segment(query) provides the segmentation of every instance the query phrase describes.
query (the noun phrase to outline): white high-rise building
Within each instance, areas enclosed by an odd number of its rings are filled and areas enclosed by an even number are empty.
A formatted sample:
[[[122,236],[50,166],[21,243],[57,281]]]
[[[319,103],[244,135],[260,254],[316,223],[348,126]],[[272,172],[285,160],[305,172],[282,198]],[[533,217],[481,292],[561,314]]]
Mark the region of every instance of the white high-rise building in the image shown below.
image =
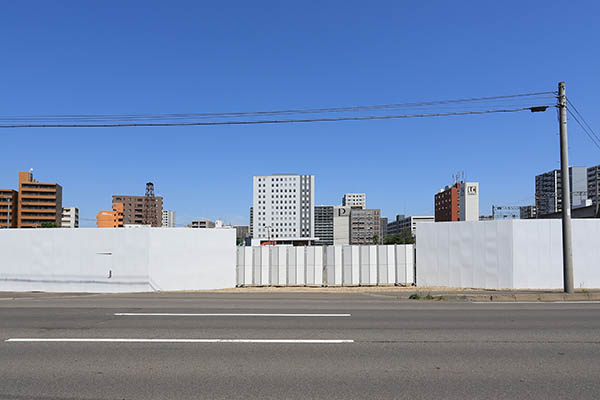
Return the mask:
[[[342,206],[348,206],[354,208],[366,209],[366,193],[347,193],[343,195],[342,202]]]
[[[459,192],[459,221],[479,221],[479,182],[461,182]]]
[[[62,210],[61,227],[66,228],[79,228],[79,212],[78,208],[74,207],[63,207]]]
[[[161,226],[164,227],[175,227],[176,225],[176,215],[175,211],[167,210],[163,210],[162,213],[162,221]]]
[[[269,176],[253,176],[252,234],[255,240],[273,240],[277,241],[305,239],[314,238],[314,175],[282,174],[276,174]]]

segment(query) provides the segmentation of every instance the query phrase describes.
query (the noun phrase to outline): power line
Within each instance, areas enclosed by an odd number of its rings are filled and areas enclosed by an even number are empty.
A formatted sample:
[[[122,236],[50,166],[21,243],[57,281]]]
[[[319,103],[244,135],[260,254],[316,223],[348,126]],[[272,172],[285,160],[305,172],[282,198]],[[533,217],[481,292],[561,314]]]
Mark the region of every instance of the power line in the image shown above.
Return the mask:
[[[594,131],[584,118],[582,115],[575,106],[570,99],[567,98],[567,100],[568,104],[572,107],[578,116],[583,122],[587,127],[592,134],[597,140],[600,144],[600,138]]]
[[[0,121],[7,122],[16,122],[45,120],[56,122],[56,120],[63,121],[72,121],[91,120],[95,121],[106,120],[135,120],[158,119],[163,120],[168,119],[229,118],[254,116],[259,117],[270,115],[303,114],[339,113],[348,112],[375,111],[389,110],[401,108],[428,107],[435,106],[496,101],[505,101],[520,100],[524,98],[541,97],[536,102],[555,94],[555,92],[534,92],[508,95],[432,101],[374,105],[368,105],[345,107],[302,109],[295,109],[247,112],[201,113],[152,114],[124,114],[56,115],[0,117]]]
[[[584,126],[570,109],[566,108],[568,112],[574,120],[579,124],[582,129],[594,144],[600,149],[600,139],[599,139],[590,133],[585,126]]]
[[[545,111],[546,108],[554,106],[551,104],[549,105],[541,105],[508,109],[455,112],[440,113],[418,114],[405,114],[395,115],[346,117],[324,118],[297,119],[267,120],[218,121],[202,122],[173,122],[151,123],[114,123],[92,124],[50,124],[22,124],[0,125],[0,128],[98,128],[121,127],[163,127],[186,126],[203,126],[236,125],[271,124],[298,123],[329,122],[346,121],[382,120],[391,119],[417,118],[434,117],[453,116],[476,115],[494,113],[506,113],[524,111]]]

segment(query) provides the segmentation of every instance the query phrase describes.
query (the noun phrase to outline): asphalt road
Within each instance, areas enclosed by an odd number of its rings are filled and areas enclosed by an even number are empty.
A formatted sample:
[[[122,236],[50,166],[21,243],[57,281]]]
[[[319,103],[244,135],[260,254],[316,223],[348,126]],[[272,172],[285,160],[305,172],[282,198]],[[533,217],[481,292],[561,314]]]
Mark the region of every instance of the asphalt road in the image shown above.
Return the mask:
[[[20,295],[16,298],[0,294],[0,399],[284,399],[322,398],[327,399],[405,398],[410,399],[600,399],[600,304],[508,304],[399,301],[394,295],[372,294],[191,293],[187,294],[87,295]],[[260,343],[228,341],[181,342],[188,339],[268,340]],[[64,339],[106,339],[115,341],[72,342]],[[51,338],[58,340],[53,342],[28,341]],[[318,343],[293,342],[306,340],[323,341]],[[136,315],[149,313],[170,315]]]

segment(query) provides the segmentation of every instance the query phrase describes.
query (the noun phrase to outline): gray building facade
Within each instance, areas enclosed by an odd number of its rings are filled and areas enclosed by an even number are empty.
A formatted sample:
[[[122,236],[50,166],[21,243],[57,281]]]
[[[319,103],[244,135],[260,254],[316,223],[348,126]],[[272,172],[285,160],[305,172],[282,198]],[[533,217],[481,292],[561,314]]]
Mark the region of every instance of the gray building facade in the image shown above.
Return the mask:
[[[521,219],[521,206],[500,206],[492,205],[492,220],[504,220]]]
[[[352,209],[350,215],[350,244],[364,245],[371,244],[377,244],[381,236],[380,225],[380,209]]]
[[[215,222],[208,220],[198,220],[196,221],[191,221],[188,225],[188,227],[193,228],[199,228],[203,229],[210,228],[215,228]]]
[[[521,206],[520,209],[520,219],[533,219],[537,218],[537,209],[535,205],[531,205],[527,206]]]
[[[386,217],[381,217],[380,220],[380,243],[383,244],[383,242],[384,238],[388,236],[388,232],[387,228],[388,222],[388,218]]]
[[[387,226],[387,230],[388,236],[399,234],[406,230],[410,230],[411,234],[416,238],[417,228],[417,222],[435,222],[435,216],[411,216],[397,215],[395,221],[390,222]]]
[[[591,200],[592,205],[598,205],[600,202],[600,165],[596,165],[598,166],[591,167],[587,169],[587,183],[588,199]]]
[[[535,176],[535,194],[537,213],[538,217],[548,214],[562,211],[562,179],[560,170],[556,169],[539,175]],[[571,196],[571,208],[577,208],[586,206],[588,185],[588,171],[586,167],[572,167],[569,167],[569,176]]]
[[[314,228],[316,240],[315,244],[320,245],[334,245],[334,206],[328,206],[322,205],[320,206],[315,206],[314,209],[315,218],[314,223]]]

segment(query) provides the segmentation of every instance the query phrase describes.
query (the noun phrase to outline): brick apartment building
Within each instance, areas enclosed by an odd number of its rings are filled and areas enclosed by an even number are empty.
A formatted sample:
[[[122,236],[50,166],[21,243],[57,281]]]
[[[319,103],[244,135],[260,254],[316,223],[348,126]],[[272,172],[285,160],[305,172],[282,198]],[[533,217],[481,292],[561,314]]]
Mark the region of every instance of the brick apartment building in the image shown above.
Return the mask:
[[[123,217],[123,203],[113,203],[113,211],[100,211],[97,215],[97,228],[116,228],[124,226]]]
[[[6,228],[7,226],[10,228],[17,228],[17,219],[18,197],[18,192],[12,189],[0,189],[0,228]]]
[[[162,227],[163,198],[159,196],[154,196],[154,185],[150,182],[146,184],[146,195],[142,196],[120,195],[112,195],[113,211],[117,203],[123,204],[123,223],[127,225],[132,224],[145,225],[149,225],[153,227]]]
[[[18,177],[18,191],[10,189],[0,189],[0,227],[6,227],[7,221],[11,228],[30,228],[41,227],[46,224],[52,224],[57,227],[61,226],[62,212],[62,186],[56,183],[39,182],[34,179],[32,172],[19,172]],[[10,216],[8,207],[10,202]]]
[[[459,213],[460,209],[459,204],[461,182],[457,182],[451,186],[447,186],[434,196],[434,200],[435,210],[434,214],[435,222],[450,221],[459,221],[460,217]]]

